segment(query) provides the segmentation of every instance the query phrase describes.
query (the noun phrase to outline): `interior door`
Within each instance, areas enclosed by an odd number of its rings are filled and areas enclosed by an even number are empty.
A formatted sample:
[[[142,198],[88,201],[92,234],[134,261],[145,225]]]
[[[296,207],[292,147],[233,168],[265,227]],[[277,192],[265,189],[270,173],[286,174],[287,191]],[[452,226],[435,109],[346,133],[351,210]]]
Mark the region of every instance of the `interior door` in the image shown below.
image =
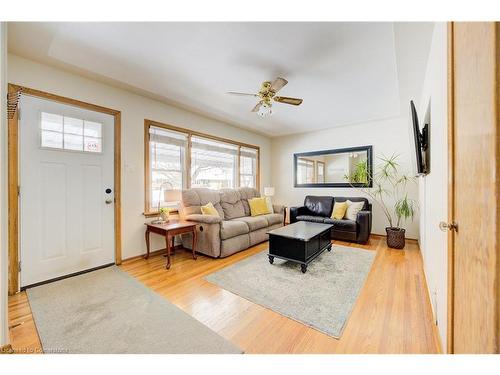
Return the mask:
[[[20,257],[21,263],[20,282],[23,287],[104,265],[114,263],[114,120],[112,116],[43,99],[23,95],[20,101],[19,144],[20,191],[19,200],[20,224]]]
[[[457,225],[457,230],[453,232],[453,290],[452,341],[451,351],[458,353],[494,353],[499,351],[498,301],[499,255],[499,173],[500,169],[499,150],[499,110],[497,82],[500,74],[499,65],[499,27],[494,23],[454,23],[452,27],[453,119],[452,123],[453,179],[450,186],[453,192],[453,218]]]

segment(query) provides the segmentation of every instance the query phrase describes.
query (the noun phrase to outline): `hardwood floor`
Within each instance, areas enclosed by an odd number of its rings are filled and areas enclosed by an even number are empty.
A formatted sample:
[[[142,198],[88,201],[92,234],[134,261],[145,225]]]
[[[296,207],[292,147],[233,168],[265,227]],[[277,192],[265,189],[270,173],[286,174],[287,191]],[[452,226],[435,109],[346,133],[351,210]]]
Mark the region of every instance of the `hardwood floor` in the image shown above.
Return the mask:
[[[201,255],[195,262],[189,252],[179,251],[172,259],[172,269],[165,271],[165,258],[159,254],[151,257],[147,260],[140,258],[124,261],[121,268],[248,353],[438,353],[440,349],[432,316],[422,265],[421,255],[416,241],[409,240],[404,251],[388,249],[384,237],[372,236],[367,245],[361,245],[338,241],[333,243],[377,251],[374,263],[341,338],[338,340],[224,290],[204,280],[204,276],[266,249],[267,242],[224,259],[212,259]],[[40,344],[25,292],[9,297],[9,309],[11,342],[14,350],[20,352],[40,352]]]

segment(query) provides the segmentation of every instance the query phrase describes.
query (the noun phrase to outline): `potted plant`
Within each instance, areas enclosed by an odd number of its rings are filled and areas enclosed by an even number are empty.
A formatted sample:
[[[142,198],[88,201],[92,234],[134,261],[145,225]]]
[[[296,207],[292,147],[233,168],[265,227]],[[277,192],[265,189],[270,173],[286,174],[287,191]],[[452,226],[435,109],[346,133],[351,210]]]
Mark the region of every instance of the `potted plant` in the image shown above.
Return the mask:
[[[409,219],[413,220],[416,213],[417,204],[414,200],[408,197],[407,190],[408,183],[415,183],[415,178],[408,175],[400,171],[400,166],[397,161],[399,155],[393,155],[390,157],[379,157],[380,163],[376,166],[373,177],[369,176],[367,165],[366,161],[358,163],[355,167],[353,172],[345,178],[350,182],[367,181],[366,187],[358,188],[367,195],[380,206],[387,220],[389,225],[386,229],[387,239],[387,243],[390,248],[403,249],[405,245],[405,229],[401,226]],[[373,188],[368,188],[368,182],[371,177],[373,184]],[[388,201],[394,202],[392,207],[388,206]]]
[[[162,222],[169,222],[169,219],[170,209],[165,207],[161,207],[159,211],[161,219],[164,221]]]

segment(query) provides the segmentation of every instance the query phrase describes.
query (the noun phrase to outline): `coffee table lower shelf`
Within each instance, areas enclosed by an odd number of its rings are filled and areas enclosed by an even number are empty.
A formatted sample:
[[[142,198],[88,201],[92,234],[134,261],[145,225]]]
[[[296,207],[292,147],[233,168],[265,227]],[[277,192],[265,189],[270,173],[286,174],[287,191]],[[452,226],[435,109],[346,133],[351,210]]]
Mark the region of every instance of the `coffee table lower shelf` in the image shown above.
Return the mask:
[[[278,258],[283,260],[290,261],[300,264],[302,273],[306,273],[308,265],[316,258],[320,255],[326,250],[331,251],[332,245],[330,244],[315,254],[305,261],[302,261],[281,256],[268,254],[269,261],[270,265],[274,263],[274,258]]]

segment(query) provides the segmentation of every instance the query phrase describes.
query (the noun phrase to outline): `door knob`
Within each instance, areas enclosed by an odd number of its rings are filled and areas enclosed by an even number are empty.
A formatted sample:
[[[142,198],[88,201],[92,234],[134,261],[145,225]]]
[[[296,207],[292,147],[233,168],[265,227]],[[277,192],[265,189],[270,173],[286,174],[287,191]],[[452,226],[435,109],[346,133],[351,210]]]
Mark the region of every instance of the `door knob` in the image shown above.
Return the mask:
[[[112,199],[106,199],[105,202],[106,204],[110,204],[114,202],[113,201]]]
[[[447,223],[443,221],[442,220],[439,224],[439,227],[441,231],[445,232],[449,230],[449,231],[453,231],[458,232],[458,224],[455,222]]]

